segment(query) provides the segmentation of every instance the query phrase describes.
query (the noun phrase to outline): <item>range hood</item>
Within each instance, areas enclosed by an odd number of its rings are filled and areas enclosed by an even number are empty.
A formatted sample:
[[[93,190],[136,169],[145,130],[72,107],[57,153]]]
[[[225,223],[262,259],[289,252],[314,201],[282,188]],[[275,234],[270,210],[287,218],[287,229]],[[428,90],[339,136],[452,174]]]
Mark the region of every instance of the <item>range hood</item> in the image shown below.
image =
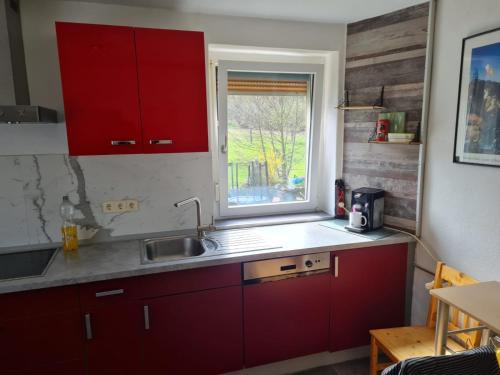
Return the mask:
[[[44,123],[57,122],[57,111],[39,106],[30,105],[30,101],[27,77],[23,41],[22,36],[19,3],[20,0],[0,0],[0,111],[0,123]]]

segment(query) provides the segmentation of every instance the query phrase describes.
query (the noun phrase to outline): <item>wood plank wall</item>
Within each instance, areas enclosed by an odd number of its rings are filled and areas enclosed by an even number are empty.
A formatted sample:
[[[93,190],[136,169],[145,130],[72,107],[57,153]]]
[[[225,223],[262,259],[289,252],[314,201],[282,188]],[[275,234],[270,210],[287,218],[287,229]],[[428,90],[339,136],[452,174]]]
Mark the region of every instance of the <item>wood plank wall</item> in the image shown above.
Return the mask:
[[[407,131],[414,133],[421,119],[426,47],[428,12],[428,3],[419,5],[377,17],[347,25],[346,64],[345,86],[348,91],[351,105],[362,104],[372,104],[377,101],[381,87],[385,85],[384,105],[388,111],[406,111]],[[386,223],[413,230],[415,229],[418,168],[420,147],[416,145],[371,144],[367,143],[371,131],[375,128],[378,112],[374,111],[344,111],[344,149],[343,176],[348,188],[370,187],[383,188],[386,192],[385,205]]]

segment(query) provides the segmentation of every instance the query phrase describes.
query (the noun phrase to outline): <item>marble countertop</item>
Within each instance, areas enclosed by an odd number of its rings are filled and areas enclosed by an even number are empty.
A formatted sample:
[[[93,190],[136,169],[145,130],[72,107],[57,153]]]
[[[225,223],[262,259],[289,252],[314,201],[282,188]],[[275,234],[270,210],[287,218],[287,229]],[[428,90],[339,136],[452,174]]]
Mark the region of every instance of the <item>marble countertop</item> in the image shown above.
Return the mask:
[[[66,254],[59,250],[44,276],[24,278],[13,280],[0,281],[0,294],[14,292],[90,282],[179,270],[258,260],[262,259],[297,255],[327,251],[338,251],[347,249],[413,242],[412,237],[399,233],[380,239],[375,240],[323,226],[321,222],[314,222],[267,226],[253,228],[262,237],[282,247],[276,248],[196,257],[168,262],[159,263],[141,264],[140,249],[140,240],[127,240],[111,242],[106,242],[83,246],[75,253]]]

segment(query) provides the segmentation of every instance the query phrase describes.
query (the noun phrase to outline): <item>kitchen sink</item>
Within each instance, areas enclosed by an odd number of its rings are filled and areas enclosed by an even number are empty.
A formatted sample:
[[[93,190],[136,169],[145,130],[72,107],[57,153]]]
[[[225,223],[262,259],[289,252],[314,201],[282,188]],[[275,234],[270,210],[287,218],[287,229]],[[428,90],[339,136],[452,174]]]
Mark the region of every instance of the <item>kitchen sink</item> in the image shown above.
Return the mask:
[[[174,237],[168,237],[144,240],[141,247],[141,259],[142,263],[161,262],[171,261],[206,255],[217,249],[217,243],[214,241],[207,238],[199,239],[197,237],[187,236],[178,236]]]
[[[5,280],[39,276],[43,276],[54,257],[57,251],[56,247],[51,249],[37,250],[0,254],[0,280]]]

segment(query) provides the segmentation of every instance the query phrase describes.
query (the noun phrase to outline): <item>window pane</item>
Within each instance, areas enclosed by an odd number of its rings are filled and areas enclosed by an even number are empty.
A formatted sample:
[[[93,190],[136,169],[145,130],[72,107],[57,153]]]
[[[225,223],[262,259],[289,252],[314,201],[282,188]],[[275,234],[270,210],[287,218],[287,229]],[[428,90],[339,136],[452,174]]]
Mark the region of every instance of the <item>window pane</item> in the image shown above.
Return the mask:
[[[312,76],[303,74],[228,72],[228,143],[228,206],[235,206],[288,203],[307,200],[307,186],[310,122],[310,89]]]

